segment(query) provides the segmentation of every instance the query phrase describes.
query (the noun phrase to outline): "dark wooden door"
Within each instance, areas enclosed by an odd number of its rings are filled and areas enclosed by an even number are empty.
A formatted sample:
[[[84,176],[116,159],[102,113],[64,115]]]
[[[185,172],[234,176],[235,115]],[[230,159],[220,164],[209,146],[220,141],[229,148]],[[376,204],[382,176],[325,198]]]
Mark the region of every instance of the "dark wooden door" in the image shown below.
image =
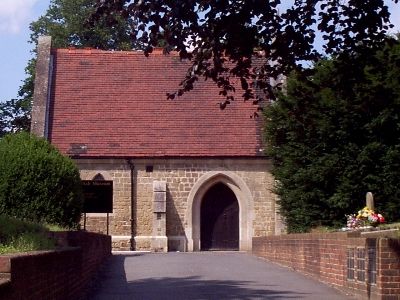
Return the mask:
[[[234,194],[226,185],[219,183],[210,188],[203,198],[201,206],[201,250],[239,250],[239,208],[237,200]]]

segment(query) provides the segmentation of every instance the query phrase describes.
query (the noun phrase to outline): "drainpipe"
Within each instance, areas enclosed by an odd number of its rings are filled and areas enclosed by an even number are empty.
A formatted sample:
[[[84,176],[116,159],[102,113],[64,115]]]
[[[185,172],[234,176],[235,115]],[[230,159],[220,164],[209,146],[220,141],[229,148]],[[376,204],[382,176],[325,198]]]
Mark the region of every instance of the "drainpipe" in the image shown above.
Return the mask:
[[[135,167],[133,162],[131,159],[127,159],[127,163],[130,169],[131,189],[131,220],[130,218],[131,226],[131,234],[130,249],[131,251],[135,250],[134,239],[135,234],[134,225],[135,222],[134,221],[135,213],[134,215],[135,210],[134,205],[134,200],[135,190],[134,192],[135,184],[134,171]]]

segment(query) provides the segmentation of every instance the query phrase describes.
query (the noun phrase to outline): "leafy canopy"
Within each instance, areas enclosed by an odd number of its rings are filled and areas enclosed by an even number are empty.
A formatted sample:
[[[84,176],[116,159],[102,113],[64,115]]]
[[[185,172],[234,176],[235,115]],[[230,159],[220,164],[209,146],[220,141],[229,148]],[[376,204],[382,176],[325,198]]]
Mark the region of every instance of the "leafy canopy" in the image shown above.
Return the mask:
[[[28,133],[8,134],[0,140],[0,215],[2,214],[30,221],[47,223],[70,227],[76,227],[79,223],[82,206],[82,196],[79,172],[77,168],[71,160],[60,153],[46,140],[33,136]]]
[[[182,83],[182,87],[175,93],[168,96],[172,98],[192,89],[199,77],[211,78],[221,89],[221,94],[226,95],[226,101],[220,104],[222,108],[232,100],[234,88],[230,80],[230,76],[235,76],[240,78],[244,99],[252,99],[256,105],[263,97],[254,94],[250,83],[256,82],[257,87],[273,97],[269,79],[300,68],[302,61],[317,61],[323,54],[334,55],[340,53],[352,53],[359,45],[374,47],[382,43],[389,28],[389,11],[383,0],[366,1],[362,0],[351,0],[347,1],[337,0],[298,0],[290,1],[268,0],[150,0],[98,0],[96,11],[92,18],[92,24],[105,19],[111,26],[121,18],[133,21],[130,36],[145,48],[146,55],[150,53],[160,40],[165,40],[165,51],[176,50],[182,59],[192,59],[192,65]],[[321,33],[323,41],[323,51],[319,51],[314,47],[317,30]],[[264,63],[252,63],[255,58],[262,58]]]
[[[103,49],[124,50],[128,50],[132,49],[133,45],[129,35],[132,23],[130,20],[123,20],[117,17],[114,24],[110,26],[106,23],[105,19],[99,19],[99,22],[94,26],[88,26],[85,22],[90,15],[94,12],[94,5],[97,0],[51,0],[50,5],[45,14],[35,21],[30,24],[30,29],[32,32],[30,38],[30,43],[37,44],[38,37],[42,35],[48,35],[52,37],[52,47],[59,48],[71,46],[80,47],[89,47]]]
[[[345,214],[354,213],[365,205],[365,195],[367,191],[373,192],[378,211],[384,214],[388,221],[400,220],[400,192],[398,188],[398,180],[400,176],[400,40],[389,39],[384,47],[378,50],[367,48],[355,55],[343,56],[339,59],[321,61],[308,73],[294,72],[288,77],[286,91],[265,110],[266,124],[266,142],[269,154],[274,160],[274,175],[278,182],[276,191],[280,198],[281,211],[287,222],[290,232],[305,231],[312,226],[323,225],[345,225]]]

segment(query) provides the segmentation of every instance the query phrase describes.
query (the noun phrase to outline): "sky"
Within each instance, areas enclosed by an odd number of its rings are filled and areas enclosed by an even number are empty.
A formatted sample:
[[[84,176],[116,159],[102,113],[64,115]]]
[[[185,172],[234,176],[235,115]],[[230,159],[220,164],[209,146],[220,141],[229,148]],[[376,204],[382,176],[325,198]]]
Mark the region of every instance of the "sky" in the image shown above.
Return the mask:
[[[34,46],[28,43],[30,35],[29,25],[32,21],[37,20],[39,16],[43,15],[49,6],[51,0],[0,0],[0,101],[5,101],[17,97],[19,88],[25,78],[25,68],[31,56],[31,51]]]
[[[33,45],[28,43],[30,34],[29,28],[29,24],[45,13],[50,4],[50,0],[0,0],[0,101],[5,101],[17,97],[19,88],[25,78],[25,68],[28,61],[32,56],[31,52]],[[391,21],[395,26],[394,32],[400,32],[400,4],[395,5],[392,1],[387,0],[392,16]]]

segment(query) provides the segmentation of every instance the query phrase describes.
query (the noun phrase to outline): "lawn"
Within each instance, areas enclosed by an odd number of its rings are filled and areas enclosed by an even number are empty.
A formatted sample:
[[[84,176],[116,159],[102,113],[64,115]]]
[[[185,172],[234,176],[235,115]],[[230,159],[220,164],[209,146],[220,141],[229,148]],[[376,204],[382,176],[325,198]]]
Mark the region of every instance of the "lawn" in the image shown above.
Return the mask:
[[[10,217],[4,215],[0,215],[0,254],[32,251],[39,250],[49,250],[54,249],[56,244],[54,240],[48,237],[49,228],[47,226],[30,222],[20,220]]]

